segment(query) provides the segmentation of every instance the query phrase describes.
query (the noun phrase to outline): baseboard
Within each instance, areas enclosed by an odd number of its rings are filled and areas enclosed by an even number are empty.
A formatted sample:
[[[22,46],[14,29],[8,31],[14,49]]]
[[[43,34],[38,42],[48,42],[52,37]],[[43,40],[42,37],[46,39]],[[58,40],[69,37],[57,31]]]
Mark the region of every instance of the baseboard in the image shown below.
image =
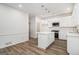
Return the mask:
[[[65,39],[60,39],[58,40],[67,41],[66,39]]]
[[[31,37],[28,39],[36,39],[38,38]]]
[[[29,40],[24,40],[22,41],[18,41],[13,43],[9,45],[5,45],[5,44],[1,47],[0,48],[1,49],[9,47],[15,45],[26,42]]]

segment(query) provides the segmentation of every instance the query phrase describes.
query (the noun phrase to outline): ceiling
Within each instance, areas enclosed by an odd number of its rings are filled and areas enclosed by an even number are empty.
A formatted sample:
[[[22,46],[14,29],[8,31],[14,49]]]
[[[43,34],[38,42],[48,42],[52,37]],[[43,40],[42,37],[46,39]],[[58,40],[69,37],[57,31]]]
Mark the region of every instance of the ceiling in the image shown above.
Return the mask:
[[[28,13],[33,15],[43,17],[41,18],[48,17],[58,15],[68,14],[72,13],[74,4],[72,3],[7,3],[3,5],[8,5],[9,6],[20,10]]]

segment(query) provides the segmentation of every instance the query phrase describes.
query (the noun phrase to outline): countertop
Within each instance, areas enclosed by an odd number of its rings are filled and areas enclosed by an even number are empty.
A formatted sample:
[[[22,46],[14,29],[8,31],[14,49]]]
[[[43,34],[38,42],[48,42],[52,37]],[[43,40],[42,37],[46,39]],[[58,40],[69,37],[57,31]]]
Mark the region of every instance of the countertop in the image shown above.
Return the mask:
[[[37,32],[37,34],[48,34],[53,33],[55,32]]]
[[[69,36],[79,36],[79,33],[77,32],[70,32],[66,35]]]

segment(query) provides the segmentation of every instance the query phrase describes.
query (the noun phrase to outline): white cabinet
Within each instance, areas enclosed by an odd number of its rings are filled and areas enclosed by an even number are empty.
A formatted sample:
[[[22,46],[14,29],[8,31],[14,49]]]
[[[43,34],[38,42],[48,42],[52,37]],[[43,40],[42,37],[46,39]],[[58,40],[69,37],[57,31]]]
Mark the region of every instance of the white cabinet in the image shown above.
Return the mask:
[[[67,40],[67,33],[72,32],[76,32],[75,28],[73,27],[60,27],[59,34],[59,39],[66,40]]]
[[[61,28],[59,32],[59,39],[66,40],[66,30],[63,28]]]
[[[73,15],[72,13],[73,20],[75,24],[76,25],[74,26],[79,25],[79,3],[75,4],[74,6]]]
[[[54,33],[52,32],[38,32],[38,47],[41,48],[46,49],[50,44],[54,42],[55,38],[54,40]]]
[[[67,52],[72,55],[79,55],[79,33],[69,33],[67,36]]]
[[[75,5],[72,16],[73,18],[73,22],[74,20],[73,24],[74,23],[78,30],[79,33],[79,3],[78,3],[76,4]]]

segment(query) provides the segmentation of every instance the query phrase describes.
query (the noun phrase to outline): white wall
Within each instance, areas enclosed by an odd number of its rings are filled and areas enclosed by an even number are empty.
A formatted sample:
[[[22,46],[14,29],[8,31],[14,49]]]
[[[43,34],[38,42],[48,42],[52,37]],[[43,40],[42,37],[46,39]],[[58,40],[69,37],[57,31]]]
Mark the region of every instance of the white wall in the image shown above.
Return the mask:
[[[40,18],[36,16],[36,26],[37,32],[40,32],[40,28],[41,22],[42,21],[41,18]]]
[[[28,23],[28,14],[25,13],[20,11],[7,6],[0,4],[0,48],[8,46],[14,44],[26,41],[29,39],[28,36],[28,30],[29,32]],[[8,44],[8,45],[7,46],[7,44]]]
[[[30,37],[33,38],[37,38],[37,32],[40,32],[40,27],[42,20],[40,17],[31,15],[29,17],[29,21],[30,25],[29,23],[30,29]]]
[[[32,38],[36,38],[36,21],[35,16],[31,15],[29,15],[29,24],[30,36]]]

